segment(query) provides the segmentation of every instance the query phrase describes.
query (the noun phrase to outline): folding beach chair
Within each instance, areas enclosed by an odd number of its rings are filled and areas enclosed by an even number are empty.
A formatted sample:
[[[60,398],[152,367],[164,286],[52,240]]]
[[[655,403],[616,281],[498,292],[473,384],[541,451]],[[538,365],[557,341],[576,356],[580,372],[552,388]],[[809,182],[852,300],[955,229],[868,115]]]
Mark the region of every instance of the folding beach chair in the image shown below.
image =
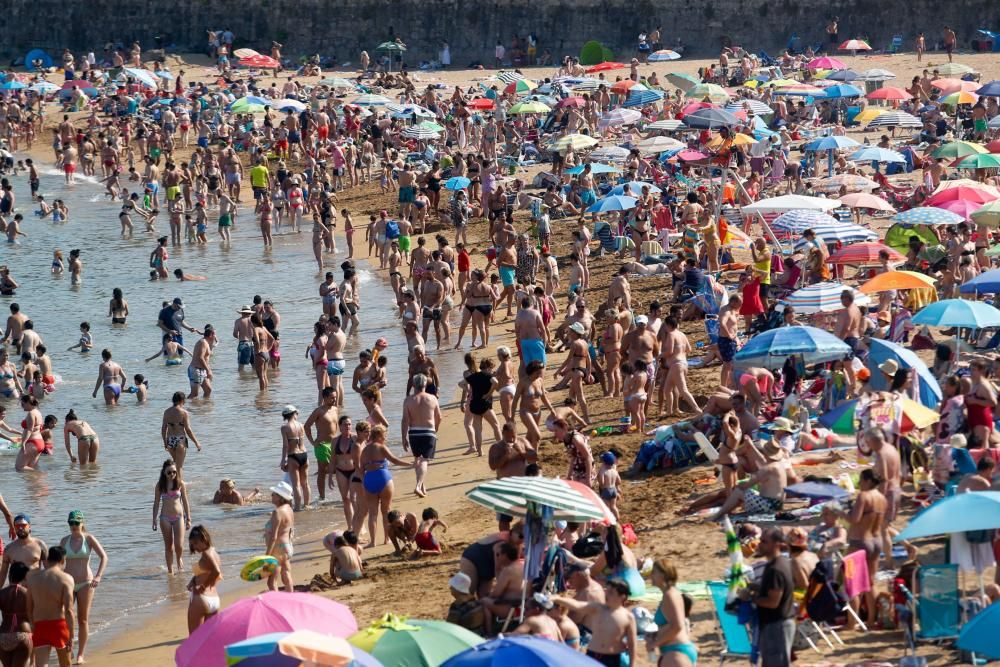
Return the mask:
[[[763,51],[758,52],[758,57],[762,65],[767,66],[774,66],[778,64],[776,60],[770,56],[767,52]]]
[[[903,44],[903,36],[898,34],[893,36],[890,44],[887,49],[888,52],[893,54],[898,53],[901,51]]]
[[[740,623],[737,616],[725,610],[728,593],[728,585],[723,582],[707,582],[718,624],[721,640],[724,645],[720,658],[720,665],[724,664],[727,658],[747,658],[751,655],[752,645],[750,634],[746,625]]]
[[[667,253],[660,242],[656,240],[648,240],[641,243],[640,250],[642,257],[653,257],[658,258]]]
[[[908,588],[902,587],[907,601],[905,613],[901,614],[904,625],[904,633],[910,646],[915,647],[916,643],[922,641],[935,642],[956,639],[959,634],[961,623],[960,594],[958,588],[958,567],[955,563],[921,566],[917,573],[918,594],[914,595]]]

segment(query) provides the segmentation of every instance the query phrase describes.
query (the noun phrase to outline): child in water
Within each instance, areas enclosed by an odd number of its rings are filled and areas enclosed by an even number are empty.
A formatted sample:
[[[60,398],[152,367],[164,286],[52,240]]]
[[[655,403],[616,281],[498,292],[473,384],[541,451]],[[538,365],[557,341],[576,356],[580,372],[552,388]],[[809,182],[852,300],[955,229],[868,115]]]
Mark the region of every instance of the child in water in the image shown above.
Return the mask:
[[[134,384],[125,390],[129,393],[135,393],[138,404],[146,401],[148,390],[148,380],[146,380],[142,374],[137,374],[133,377]]]
[[[80,329],[80,337],[77,344],[67,349],[68,352],[79,348],[81,352],[89,352],[93,347],[93,339],[90,330],[90,326],[89,322],[82,322],[79,327]]]
[[[51,266],[51,272],[55,275],[60,275],[65,271],[65,266],[61,250],[55,249],[53,252],[53,258]]]
[[[172,340],[169,333],[165,333],[162,338],[162,345],[160,351],[150,357],[145,359],[146,363],[162,355],[165,359],[165,365],[170,366],[181,365],[183,353],[187,353],[190,356],[192,356],[190,351],[178,343]]]

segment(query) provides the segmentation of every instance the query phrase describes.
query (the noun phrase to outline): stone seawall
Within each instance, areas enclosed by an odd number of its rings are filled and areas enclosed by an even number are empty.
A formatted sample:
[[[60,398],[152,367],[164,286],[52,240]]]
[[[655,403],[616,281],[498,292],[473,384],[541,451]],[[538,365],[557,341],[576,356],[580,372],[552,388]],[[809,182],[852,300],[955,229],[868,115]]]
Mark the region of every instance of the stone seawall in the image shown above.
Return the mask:
[[[474,61],[491,62],[497,38],[509,47],[512,36],[533,33],[539,37],[539,55],[547,48],[556,57],[577,53],[584,42],[594,38],[613,50],[617,58],[631,57],[639,30],[662,25],[664,46],[672,46],[679,37],[693,55],[714,56],[722,44],[733,43],[778,51],[795,32],[804,44],[821,42],[828,18],[839,16],[841,38],[866,37],[875,48],[885,48],[895,33],[904,36],[904,49],[911,50],[917,30],[925,31],[929,47],[940,39],[942,25],[949,24],[958,32],[960,48],[969,48],[978,28],[1000,29],[1000,0],[831,0],[827,2],[812,0],[519,0],[177,0],[10,0],[0,15],[0,52],[10,58],[39,46],[56,56],[61,48],[99,50],[107,41],[139,39],[145,49],[152,48],[157,34],[181,50],[204,50],[207,30],[228,28],[237,35],[237,46],[248,46],[266,52],[272,38],[284,43],[287,56],[311,51],[356,63],[361,48],[373,54],[375,45],[398,35],[413,48],[407,55],[408,63],[435,57],[441,41],[450,42],[453,66],[465,66]]]

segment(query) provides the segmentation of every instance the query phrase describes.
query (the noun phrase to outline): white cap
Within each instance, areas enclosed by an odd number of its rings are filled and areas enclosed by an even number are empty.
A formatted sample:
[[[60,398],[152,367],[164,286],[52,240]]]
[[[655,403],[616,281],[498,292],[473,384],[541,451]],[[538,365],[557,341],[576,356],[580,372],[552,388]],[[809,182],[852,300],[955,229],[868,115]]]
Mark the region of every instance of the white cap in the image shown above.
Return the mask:
[[[283,498],[288,501],[292,501],[294,497],[293,489],[288,482],[283,481],[270,488],[271,492]]]
[[[449,579],[449,587],[460,593],[468,595],[471,591],[471,579],[466,573],[458,572]]]
[[[648,324],[648,317],[645,315],[639,315],[635,317],[634,321],[637,326],[646,325]]]

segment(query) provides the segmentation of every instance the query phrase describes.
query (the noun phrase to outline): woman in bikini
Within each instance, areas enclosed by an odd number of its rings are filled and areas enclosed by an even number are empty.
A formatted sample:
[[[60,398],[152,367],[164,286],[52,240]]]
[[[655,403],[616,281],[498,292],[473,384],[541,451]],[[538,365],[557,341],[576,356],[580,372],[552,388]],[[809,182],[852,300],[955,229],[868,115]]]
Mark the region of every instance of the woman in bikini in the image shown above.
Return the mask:
[[[629,416],[631,427],[638,431],[643,432],[645,421],[644,407],[647,399],[647,393],[645,389],[649,377],[646,371],[647,367],[646,363],[641,360],[633,364],[627,361],[622,363],[620,369],[623,374],[627,376],[624,381],[623,394],[625,411]]]
[[[28,605],[29,594],[27,588],[23,583],[30,570],[24,563],[16,561],[11,564],[9,572],[9,585],[0,591],[0,613],[2,617],[0,624],[0,660],[4,667],[28,667],[32,663],[32,628],[29,620]]]
[[[253,367],[258,378],[260,391],[266,390],[268,386],[268,378],[267,371],[270,359],[270,352],[274,344],[275,339],[265,326],[260,315],[256,313],[250,317],[253,328],[252,338],[254,349]]]
[[[271,502],[275,507],[265,525],[264,532],[264,538],[267,555],[275,557],[279,563],[278,569],[270,575],[267,581],[268,590],[277,591],[276,578],[279,574],[286,591],[294,591],[290,561],[294,553],[293,541],[294,531],[294,516],[291,504],[294,496],[291,486],[286,482],[281,482],[270,489],[271,493]]]
[[[341,415],[338,421],[339,433],[331,444],[333,459],[333,469],[330,474],[329,486],[334,486],[334,478],[341,497],[347,526],[352,526],[360,494],[361,477],[359,472],[361,447],[359,446],[356,438],[351,436],[352,421],[348,415]]]
[[[370,431],[371,439],[360,452],[359,461],[359,470],[363,473],[362,482],[365,495],[365,509],[355,515],[352,529],[359,535],[366,515],[370,541],[366,548],[376,547],[376,531],[378,519],[381,513],[384,532],[384,544],[388,544],[388,515],[394,491],[392,476],[388,466],[390,462],[398,466],[413,467],[414,463],[405,461],[396,457],[390,452],[386,443],[386,428],[382,426],[374,426]]]
[[[41,413],[37,408],[39,402],[33,396],[26,394],[21,396],[20,401],[21,406],[25,413],[25,418],[21,421],[22,431],[20,441],[22,445],[18,453],[15,467],[17,471],[37,469],[40,455],[47,450],[41,431],[43,424],[43,419]]]
[[[154,489],[154,498],[152,527],[155,532],[159,525],[164,544],[164,553],[168,574],[174,574],[174,559],[178,571],[182,571],[184,567],[182,558],[183,548],[182,537],[183,531],[191,527],[191,517],[186,485],[181,479],[180,470],[171,459],[163,461],[158,481]]]
[[[579,321],[570,326],[568,331],[570,342],[568,355],[556,375],[563,375],[569,378],[569,396],[576,400],[581,409],[581,414],[585,420],[590,421],[588,407],[583,387],[590,377],[592,369],[588,342],[586,338],[586,331]]]
[[[23,388],[18,376],[16,366],[10,361],[8,353],[5,346],[0,346],[0,395],[6,398],[12,398],[23,393]]]
[[[182,468],[186,458],[189,441],[194,443],[198,451],[201,451],[201,445],[191,429],[190,420],[190,413],[183,407],[186,399],[184,392],[177,391],[172,395],[172,407],[166,409],[163,414],[161,429],[161,436],[164,447],[170,455],[178,468]]]
[[[510,348],[501,345],[497,350],[498,365],[495,374],[497,382],[497,392],[499,396],[501,412],[506,421],[513,421],[514,417],[512,408],[516,387],[516,374],[513,368]]]
[[[484,419],[489,423],[493,430],[495,440],[499,442],[501,438],[499,425],[493,409],[493,393],[499,384],[493,372],[494,363],[491,359],[487,358],[480,361],[478,371],[468,376],[466,380],[469,388],[465,427],[469,442],[469,448],[462,454],[466,455],[475,453],[482,457],[483,431],[483,423]]]
[[[306,358],[310,359],[315,370],[316,382],[318,394],[318,404],[322,404],[322,393],[323,389],[329,386],[329,376],[327,371],[328,361],[326,353],[327,338],[326,333],[326,325],[322,322],[317,322],[314,326],[314,337],[311,344],[306,352]]]
[[[190,592],[190,598],[187,616],[189,633],[192,633],[208,619],[220,610],[220,599],[216,586],[222,578],[221,560],[212,543],[212,538],[204,526],[198,525],[191,529],[189,535],[189,544],[191,553],[201,555],[192,566],[193,576],[186,589]]]
[[[692,667],[697,663],[698,649],[691,640],[684,597],[677,588],[678,574],[676,567],[670,560],[663,558],[654,562],[652,572],[652,584],[663,592],[662,599],[653,618],[658,628],[656,634],[646,634],[646,645],[651,653],[658,652],[659,657],[655,667]]]
[[[89,635],[89,615],[95,591],[106,569],[108,560],[106,552],[96,537],[86,531],[84,514],[79,510],[74,510],[69,513],[68,520],[70,534],[62,539],[60,545],[65,550],[65,572],[73,578],[78,628],[77,639],[78,655],[75,664],[83,664],[85,660],[84,656]],[[92,554],[98,556],[99,563],[96,575],[92,572],[90,564]]]
[[[64,442],[66,450],[72,463],[78,463],[82,466],[91,463],[95,463],[100,446],[100,441],[94,429],[85,421],[79,420],[72,409],[65,415],[64,434]],[[70,434],[76,435],[78,457],[74,457],[70,445]]]
[[[525,369],[525,376],[519,380],[512,404],[511,410],[516,411],[520,407],[518,413],[527,430],[526,437],[533,449],[537,449],[542,437],[539,425],[541,421],[541,406],[545,405],[550,413],[555,412],[545,392],[544,385],[544,365],[539,361],[531,361]]]
[[[308,476],[308,458],[304,443],[305,431],[298,419],[298,411],[293,405],[286,405],[282,412],[284,423],[280,430],[282,438],[282,454],[280,466],[281,470],[287,472],[293,489],[294,510],[299,510],[309,505],[310,499],[310,490]]]
[[[102,362],[99,367],[98,378],[91,396],[96,398],[98,390],[103,386],[103,392],[106,405],[117,405],[122,391],[122,387],[127,383],[127,376],[123,368],[112,360],[112,352],[105,348],[102,352]]]

